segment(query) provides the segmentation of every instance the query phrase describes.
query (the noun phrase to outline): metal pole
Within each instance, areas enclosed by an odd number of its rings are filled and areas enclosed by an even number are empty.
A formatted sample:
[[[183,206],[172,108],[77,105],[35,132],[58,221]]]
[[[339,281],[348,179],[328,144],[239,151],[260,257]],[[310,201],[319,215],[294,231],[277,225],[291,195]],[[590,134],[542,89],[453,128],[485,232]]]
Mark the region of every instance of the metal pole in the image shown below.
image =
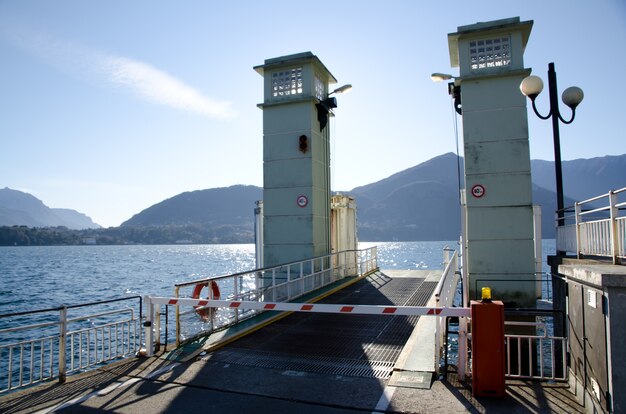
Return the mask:
[[[613,264],[615,265],[619,264],[619,244],[618,225],[617,221],[618,215],[618,209],[617,205],[618,203],[617,196],[614,191],[610,190],[608,195],[609,197],[610,219],[610,237],[612,260]]]
[[[60,310],[60,322],[59,326],[60,330],[59,341],[58,369],[59,371],[59,382],[63,384],[66,380],[67,367],[66,366],[66,348],[67,326],[67,308],[64,304]],[[43,359],[42,362],[43,365]]]
[[[550,110],[552,121],[555,159],[555,172],[556,182],[558,226],[563,226],[564,209],[563,188],[562,169],[560,143],[559,120],[559,106],[557,84],[557,80],[554,63],[549,63],[548,77],[550,101]]]
[[[150,296],[144,296],[144,301],[146,308],[146,319],[143,325],[144,327],[144,337],[146,348],[145,356],[149,357],[153,356],[154,352],[154,335],[153,331],[154,311],[154,305],[152,302]]]
[[[179,306],[178,305],[175,308],[175,319],[176,341],[176,347],[179,347],[181,344],[181,337],[180,333],[181,333],[180,311]],[[180,288],[176,285],[174,296],[178,298],[180,296],[179,292]]]

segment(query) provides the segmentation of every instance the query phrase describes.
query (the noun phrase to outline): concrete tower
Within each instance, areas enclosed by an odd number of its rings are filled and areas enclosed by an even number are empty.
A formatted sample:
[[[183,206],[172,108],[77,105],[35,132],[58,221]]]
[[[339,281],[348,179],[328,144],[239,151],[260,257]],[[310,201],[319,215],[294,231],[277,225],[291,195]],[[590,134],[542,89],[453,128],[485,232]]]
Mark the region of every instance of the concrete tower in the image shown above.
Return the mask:
[[[265,267],[330,254],[330,161],[328,117],[332,115],[333,100],[328,98],[328,85],[337,81],[319,59],[310,52],[264,60],[264,64],[254,68],[264,79],[264,102],[258,105],[263,111],[264,184],[263,197],[264,218],[263,223],[263,255]]]
[[[526,101],[519,89],[520,82],[531,72],[523,65],[523,54],[532,27],[533,21],[520,22],[519,18],[506,19],[458,27],[458,31],[448,35],[451,65],[460,69],[459,85],[462,110],[465,164],[466,202],[467,206],[466,225],[467,256],[466,261],[470,299],[480,298],[481,287],[491,287],[494,297],[518,306],[534,307],[537,294],[534,257],[533,214],[531,192],[531,179]]]

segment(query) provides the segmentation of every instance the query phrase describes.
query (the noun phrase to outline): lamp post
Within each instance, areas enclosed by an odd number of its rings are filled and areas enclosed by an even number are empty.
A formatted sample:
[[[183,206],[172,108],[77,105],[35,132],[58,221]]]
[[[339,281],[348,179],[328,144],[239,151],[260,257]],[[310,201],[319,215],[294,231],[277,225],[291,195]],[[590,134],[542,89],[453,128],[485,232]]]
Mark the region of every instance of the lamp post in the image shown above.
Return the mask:
[[[352,85],[350,84],[347,84],[335,89],[327,95],[329,96],[336,93],[340,93],[339,94],[347,92],[351,89],[352,89]]]
[[[562,100],[572,111],[571,119],[565,121],[560,112],[558,99],[557,80],[554,63],[549,63],[548,78],[550,105],[550,110],[547,116],[543,116],[538,112],[535,102],[536,97],[540,94],[543,89],[543,81],[538,76],[528,76],[521,82],[520,87],[521,92],[531,100],[533,109],[536,115],[543,120],[552,119],[553,136],[555,159],[555,167],[557,202],[558,227],[563,225],[564,207],[562,169],[560,143],[559,121],[568,124],[572,123],[575,117],[575,108],[582,102],[584,95],[583,90],[575,86],[567,88],[562,95]]]
[[[453,79],[453,81],[448,83],[448,93],[453,97],[454,101],[454,108],[456,112],[460,115],[462,115],[461,99],[459,78],[449,74],[441,73],[434,73],[430,75],[433,82],[440,82]]]
[[[327,94],[325,99],[321,99],[316,105],[318,121],[320,126],[320,134],[328,124],[329,114],[332,114],[332,109],[337,108],[337,102],[336,98],[330,95],[345,93],[352,89],[352,84],[346,84],[338,88]],[[328,189],[327,196],[328,198],[326,203],[327,207],[327,216],[332,222],[332,206],[331,208],[332,184],[330,174],[330,170],[327,170],[326,183]],[[330,135],[327,130],[327,134],[321,134],[325,137],[324,141],[325,145],[328,145],[328,149],[323,153],[330,157]],[[332,243],[332,238],[330,226],[331,224],[326,229],[326,240],[330,251]],[[326,160],[326,164],[330,169],[330,158]]]
[[[331,97],[330,95],[335,94],[339,94],[344,93],[352,89],[352,84],[346,84],[334,90],[327,95],[325,99],[319,101],[316,106],[318,113],[318,120],[320,124],[320,131],[324,129],[328,122],[328,114],[333,110],[331,109],[337,108],[337,102],[335,97]]]

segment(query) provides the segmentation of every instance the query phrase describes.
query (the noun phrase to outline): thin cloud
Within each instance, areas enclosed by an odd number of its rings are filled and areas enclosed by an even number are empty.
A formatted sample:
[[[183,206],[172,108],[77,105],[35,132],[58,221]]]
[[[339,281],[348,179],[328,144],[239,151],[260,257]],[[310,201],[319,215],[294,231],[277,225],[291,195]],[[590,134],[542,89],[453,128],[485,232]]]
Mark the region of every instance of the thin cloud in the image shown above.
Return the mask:
[[[127,58],[112,56],[103,56],[95,61],[107,76],[110,82],[127,87],[136,95],[150,101],[183,110],[218,118],[224,118],[234,115],[229,103],[216,101],[204,96],[200,92],[185,84],[176,78],[145,63]]]
[[[14,44],[63,72],[79,77],[95,78],[97,82],[110,84],[124,88],[143,100],[181,110],[219,119],[231,117],[235,115],[230,102],[220,101],[209,98],[197,90],[171,75],[147,63],[129,58],[107,54],[86,47],[78,43],[59,39],[39,32],[5,27],[0,33]]]

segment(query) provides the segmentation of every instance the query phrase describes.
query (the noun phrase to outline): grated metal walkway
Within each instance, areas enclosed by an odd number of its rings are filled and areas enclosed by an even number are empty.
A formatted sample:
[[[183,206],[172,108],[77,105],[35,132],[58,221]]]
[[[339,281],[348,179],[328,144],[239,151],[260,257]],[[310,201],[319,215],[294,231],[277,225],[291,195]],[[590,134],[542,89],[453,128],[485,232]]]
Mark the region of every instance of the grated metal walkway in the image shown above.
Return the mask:
[[[207,361],[247,366],[370,378],[388,378],[397,359],[418,320],[419,316],[393,316],[295,313],[204,357]],[[318,303],[425,306],[435,287],[437,282],[427,282],[422,278],[391,278],[380,273],[376,273],[324,299]]]

